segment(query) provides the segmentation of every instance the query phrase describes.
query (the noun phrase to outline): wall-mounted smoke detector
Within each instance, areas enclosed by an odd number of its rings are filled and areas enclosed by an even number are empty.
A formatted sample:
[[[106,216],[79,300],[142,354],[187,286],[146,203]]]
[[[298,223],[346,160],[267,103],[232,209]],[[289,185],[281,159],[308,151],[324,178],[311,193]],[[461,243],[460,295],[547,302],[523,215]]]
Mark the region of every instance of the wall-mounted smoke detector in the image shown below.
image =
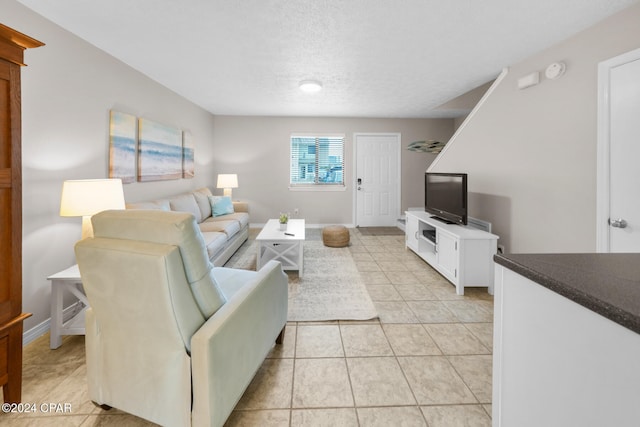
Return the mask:
[[[566,66],[565,63],[561,62],[551,63],[546,69],[545,72],[545,76],[549,79],[556,79],[560,77],[564,74],[566,70]]]

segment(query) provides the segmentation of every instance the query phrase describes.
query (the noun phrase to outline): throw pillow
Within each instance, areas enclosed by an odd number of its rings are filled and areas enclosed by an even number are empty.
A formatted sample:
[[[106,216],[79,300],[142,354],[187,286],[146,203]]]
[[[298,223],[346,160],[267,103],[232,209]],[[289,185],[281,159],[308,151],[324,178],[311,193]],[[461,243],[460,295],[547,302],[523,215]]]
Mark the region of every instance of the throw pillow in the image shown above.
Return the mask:
[[[212,209],[212,213],[214,217],[235,213],[234,212],[233,204],[229,196],[209,196],[210,201]]]
[[[179,195],[173,197],[169,200],[172,211],[187,212],[193,214],[198,224],[202,221],[202,215],[198,206],[195,198],[193,193],[188,193]]]

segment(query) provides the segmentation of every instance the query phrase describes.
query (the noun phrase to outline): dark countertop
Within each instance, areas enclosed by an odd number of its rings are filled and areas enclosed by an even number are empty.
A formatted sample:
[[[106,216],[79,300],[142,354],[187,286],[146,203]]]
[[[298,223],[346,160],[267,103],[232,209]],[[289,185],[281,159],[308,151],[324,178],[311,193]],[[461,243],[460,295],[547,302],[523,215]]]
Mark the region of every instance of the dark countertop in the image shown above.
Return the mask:
[[[494,261],[507,268],[631,330],[640,334],[640,253],[592,253],[588,254],[516,254],[494,255]]]

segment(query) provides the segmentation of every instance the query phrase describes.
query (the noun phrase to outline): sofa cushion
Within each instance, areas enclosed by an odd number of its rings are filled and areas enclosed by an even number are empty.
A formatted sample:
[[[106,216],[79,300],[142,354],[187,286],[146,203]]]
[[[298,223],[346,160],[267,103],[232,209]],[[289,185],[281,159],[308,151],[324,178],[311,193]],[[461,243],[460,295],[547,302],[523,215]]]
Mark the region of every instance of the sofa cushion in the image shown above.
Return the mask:
[[[195,299],[203,315],[207,319],[217,311],[226,301],[212,273],[212,267],[203,236],[199,230],[192,215],[184,212],[168,212],[153,210],[108,210],[92,216],[92,221],[95,237],[102,237],[119,239],[134,240],[174,245],[179,248],[188,281]]]
[[[141,202],[127,203],[126,205],[126,209],[151,210],[157,210],[170,211],[171,209],[170,205],[169,200],[163,199],[149,201],[145,202]]]
[[[235,220],[230,220],[226,221],[206,221],[198,225],[202,232],[222,232],[226,234],[227,238],[230,238],[238,232],[240,231],[240,223]]]
[[[215,217],[223,215],[230,214],[234,213],[234,207],[230,197],[228,196],[209,196],[210,201],[212,210],[212,215]]]
[[[212,215],[211,206],[211,202],[210,204],[209,198],[212,194],[210,190],[206,187],[204,187],[194,191],[193,194],[199,207],[201,212],[202,220],[206,219]]]
[[[188,212],[194,215],[197,223],[200,223],[202,220],[202,215],[199,208],[193,193],[188,193],[180,195],[170,198],[169,200],[172,211],[184,212]]]
[[[225,247],[225,245],[228,239],[227,235],[223,232],[217,232],[214,231],[210,232],[202,232],[203,239],[204,239],[207,250],[208,255],[210,259],[212,258]]]
[[[215,217],[211,217],[206,219],[203,223],[234,220],[240,222],[240,228],[243,228],[249,224],[249,214],[244,212],[234,212],[236,213]]]

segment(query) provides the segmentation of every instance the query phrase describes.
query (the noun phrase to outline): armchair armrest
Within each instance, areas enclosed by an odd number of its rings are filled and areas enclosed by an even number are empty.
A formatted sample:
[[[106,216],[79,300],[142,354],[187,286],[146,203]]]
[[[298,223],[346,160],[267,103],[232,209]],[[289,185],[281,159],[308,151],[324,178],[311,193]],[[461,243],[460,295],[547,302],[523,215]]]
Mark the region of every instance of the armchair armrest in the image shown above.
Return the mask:
[[[247,202],[233,201],[232,204],[233,202],[234,211],[237,212],[244,212],[248,213],[249,211],[249,207]]]
[[[269,261],[251,280],[218,310],[191,338],[191,347],[193,398],[192,424],[222,426],[244,392],[273,345],[276,339],[286,324],[288,303],[288,281],[279,262]]]

